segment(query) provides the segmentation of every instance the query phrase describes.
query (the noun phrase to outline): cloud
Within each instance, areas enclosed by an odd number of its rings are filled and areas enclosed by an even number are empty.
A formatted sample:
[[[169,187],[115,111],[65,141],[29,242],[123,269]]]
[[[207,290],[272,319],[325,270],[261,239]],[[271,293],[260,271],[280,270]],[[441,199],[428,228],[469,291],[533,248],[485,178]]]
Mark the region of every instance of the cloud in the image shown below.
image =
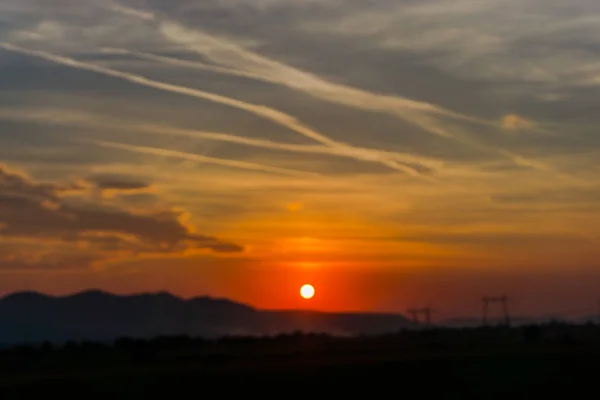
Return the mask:
[[[40,202],[46,201],[53,202],[58,201],[62,195],[80,191],[84,188],[78,183],[62,183],[56,184],[40,183],[31,181],[26,175],[21,172],[13,170],[4,165],[0,164],[0,190],[5,199],[18,199],[23,197]]]
[[[154,14],[146,12],[128,7],[125,7],[115,2],[108,0],[107,2],[106,0],[102,3],[98,3],[99,6],[104,7],[109,10],[133,16],[141,19],[150,21],[154,20]]]
[[[518,165],[525,165],[518,160],[526,160],[525,156],[519,155],[514,151],[510,153],[501,148],[484,144],[477,138],[467,134],[462,130],[454,128],[448,121],[459,121],[484,127],[490,130],[496,129],[496,124],[482,118],[453,111],[429,102],[415,100],[405,97],[379,94],[349,86],[330,82],[318,76],[250,51],[241,47],[232,41],[206,33],[198,29],[192,29],[172,20],[160,18],[154,15],[158,21],[158,29],[166,39],[203,56],[222,67],[211,67],[199,62],[196,68],[237,76],[241,76],[281,85],[308,94],[317,98],[362,110],[389,114],[432,134],[454,140],[463,146],[493,152],[514,162]],[[129,52],[118,48],[120,52],[174,65],[194,68],[194,62],[158,56],[140,52]],[[414,175],[419,175],[418,171],[397,162],[383,159],[379,161],[392,168]],[[323,136],[319,137],[296,130],[300,133],[330,147],[349,147],[344,143],[334,143]],[[529,160],[526,164],[530,167],[535,167],[538,163]],[[452,35],[445,31],[440,37],[446,38]],[[460,34],[456,41],[461,43],[465,40]],[[490,43],[479,43],[480,46],[488,47]],[[360,153],[366,155],[366,149],[360,149]],[[473,44],[466,47],[472,49]]]
[[[409,121],[427,129],[427,125],[422,123],[419,113],[426,113],[478,123],[486,124],[487,122],[472,116],[464,115],[427,102],[414,100],[404,97],[377,94],[356,88],[330,82],[313,74],[255,53],[241,47],[232,41],[203,32],[198,29],[191,29],[173,20],[161,19],[158,28],[165,38],[174,43],[207,57],[212,61],[225,67],[211,67],[201,63],[196,63],[196,68],[209,69],[216,72],[248,77],[282,85],[323,99],[369,111],[385,112]],[[128,52],[138,56],[175,65],[194,67],[194,62],[163,57],[140,52]],[[119,6],[112,11],[123,13],[128,7]],[[433,133],[440,134],[438,129],[428,129]],[[124,49],[115,49],[120,52],[129,53]],[[127,14],[135,16],[135,11]]]
[[[355,88],[332,83],[312,74],[246,50],[229,41],[209,35],[196,29],[187,28],[180,24],[172,21],[165,21],[159,26],[163,35],[173,42],[184,46],[196,52],[206,56],[214,62],[234,68],[269,81],[278,83],[319,97],[365,109],[390,112],[399,111],[403,109],[435,113],[456,118],[470,120],[475,118],[462,115],[442,108],[430,103],[394,96],[385,96],[371,93]]]
[[[206,100],[240,109],[275,123],[316,141],[327,146],[337,148],[358,158],[375,161],[394,169],[411,174],[419,174],[415,170],[396,161],[382,157],[380,152],[353,146],[345,143],[335,141],[305,125],[294,117],[269,107],[249,103],[212,93],[200,90],[153,80],[142,76],[124,72],[113,69],[92,64],[38,50],[32,50],[6,43],[0,42],[0,48],[10,51],[40,58],[52,62],[75,68],[98,73],[127,81],[132,83],[165,91]]]
[[[96,260],[108,258],[116,251],[129,254],[178,253],[193,250],[208,250],[225,253],[242,251],[241,246],[221,241],[216,238],[195,233],[194,227],[182,222],[185,213],[176,209],[166,209],[143,213],[96,201],[81,190],[78,195],[73,195],[72,188],[82,186],[69,184],[37,182],[24,174],[13,171],[4,166],[0,166],[0,234],[4,240],[39,240],[42,244],[48,241],[55,241],[64,247],[70,243],[76,245],[90,248],[80,257]],[[16,256],[30,253],[19,251],[18,245],[15,250],[3,256],[5,265],[9,260],[14,260],[14,265],[33,264],[31,259]],[[105,186],[124,186],[114,182],[103,180]],[[66,252],[67,256],[64,262],[72,262],[72,252]],[[55,260],[49,263],[61,264],[57,254],[53,254]],[[50,258],[46,257],[40,262],[47,263]],[[65,197],[65,193],[71,194]]]
[[[530,129],[534,127],[535,123],[531,121],[517,115],[513,114],[508,114],[502,118],[501,123],[502,128],[506,130],[512,131],[516,131]]]
[[[597,40],[600,18],[596,4],[593,0],[583,0],[567,4],[559,1],[529,0],[485,0],[479,1],[463,0],[450,3],[442,0],[431,0],[420,2],[406,2],[378,1],[373,4],[347,8],[335,22],[330,18],[318,18],[303,23],[303,28],[309,32],[365,39],[381,49],[418,55],[424,62],[462,79],[504,83],[521,82],[539,86],[540,94],[551,88],[595,85],[594,78],[598,73],[600,54]]]
[[[136,191],[149,189],[151,187],[150,183],[142,181],[134,177],[130,177],[121,175],[108,175],[96,175],[88,177],[86,180],[98,188],[104,190],[109,189],[124,191]]]
[[[96,174],[85,179],[85,182],[91,185],[93,190],[97,191],[99,196],[106,199],[114,199],[118,197],[123,201],[131,201],[136,199],[140,199],[139,195],[146,196],[142,199],[157,201],[154,195],[155,189],[152,184],[137,177],[118,174]]]
[[[412,235],[402,235],[394,237],[382,238],[360,238],[363,240],[388,240],[400,243],[428,243],[442,245],[455,245],[484,246],[490,248],[500,248],[508,246],[521,249],[533,246],[548,245],[557,245],[578,244],[586,246],[590,246],[590,241],[582,235],[574,233],[562,233],[550,232],[546,233],[536,232],[517,231],[505,232],[474,232],[470,233],[462,232],[442,232],[430,231],[426,232],[416,233]]]
[[[239,47],[235,42],[194,29],[190,29],[175,21],[160,18],[152,14],[163,37],[172,43],[181,45],[201,54],[224,67],[213,67],[200,63],[197,68],[228,74],[248,77],[275,83],[325,100],[366,111],[383,112],[399,118],[429,133],[454,140],[460,145],[495,154],[506,158],[519,165],[535,168],[540,163],[529,160],[515,150],[509,152],[497,146],[491,146],[451,124],[447,120],[457,120],[466,123],[484,126],[488,129],[498,129],[497,124],[481,118],[452,111],[431,103],[399,96],[383,95],[328,81],[320,77]],[[3,47],[7,50],[38,57],[72,67],[100,73],[149,87],[195,97],[240,109],[275,123],[333,149],[338,153],[360,160],[379,163],[394,170],[432,181],[431,176],[422,175],[424,168],[387,155],[384,151],[366,148],[335,140],[291,116],[276,109],[246,102],[208,92],[154,80],[138,75],[87,63],[50,53],[3,43]],[[192,66],[190,61],[167,58],[141,52],[118,51],[175,64]],[[127,7],[108,7],[119,14],[147,21],[136,16],[138,11],[122,13]]]
[[[314,177],[319,175],[314,173],[282,168],[266,166],[264,165],[241,161],[220,159],[201,155],[179,151],[143,146],[130,145],[108,141],[92,140],[87,141],[99,146],[128,151],[137,153],[154,155],[162,157],[167,157],[176,158],[203,163],[209,163],[229,167],[253,170],[258,171],[304,177]]]
[[[42,108],[16,108],[11,109],[0,109],[0,119],[8,121],[26,121],[53,125],[112,130],[118,130],[157,135],[186,137],[202,140],[217,141],[273,150],[291,152],[301,154],[328,155],[338,157],[345,157],[365,162],[379,163],[379,160],[384,159],[400,163],[396,168],[402,165],[406,165],[406,172],[410,175],[417,175],[412,169],[437,171],[444,167],[444,162],[439,159],[404,152],[369,149],[371,156],[353,148],[341,147],[332,147],[321,145],[300,145],[225,133],[179,128],[168,125],[149,124],[144,122],[112,118],[108,115],[80,112],[64,109]]]
[[[6,240],[5,243],[0,244],[0,270],[33,270],[48,269],[55,270],[88,267],[96,267],[106,260],[104,256],[99,252],[93,253],[82,251],[75,249],[60,249],[63,251],[57,251],[56,246],[52,249],[43,249],[43,243],[30,244],[25,246],[22,242],[17,242]]]
[[[59,41],[64,39],[66,35],[66,30],[60,22],[52,21],[41,21],[34,29],[28,30],[18,31],[13,34],[13,39],[21,41]]]

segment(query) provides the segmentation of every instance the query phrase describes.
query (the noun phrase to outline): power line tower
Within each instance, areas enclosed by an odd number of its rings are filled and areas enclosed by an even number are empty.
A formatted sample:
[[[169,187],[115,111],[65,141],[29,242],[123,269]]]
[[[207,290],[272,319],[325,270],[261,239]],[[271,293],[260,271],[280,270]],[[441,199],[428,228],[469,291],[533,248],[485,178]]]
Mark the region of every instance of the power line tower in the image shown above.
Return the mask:
[[[434,313],[436,311],[430,307],[432,306],[428,306],[421,309],[421,311],[425,317],[425,322],[427,327],[431,326],[432,320],[432,313]]]
[[[412,319],[412,321],[416,326],[419,322],[419,313],[418,309],[413,308],[407,310],[407,313],[411,315]]]
[[[482,323],[484,326],[488,325],[488,318],[489,308],[490,304],[496,303],[500,303],[502,306],[502,310],[504,318],[504,322],[506,326],[510,326],[510,317],[508,309],[508,299],[506,295],[500,296],[484,296],[482,299],[483,304],[482,315]]]
[[[413,323],[418,324],[420,323],[419,315],[423,314],[424,318],[425,326],[427,327],[431,326],[432,318],[432,314],[436,311],[429,306],[421,308],[412,308],[407,310],[407,313],[411,315]]]

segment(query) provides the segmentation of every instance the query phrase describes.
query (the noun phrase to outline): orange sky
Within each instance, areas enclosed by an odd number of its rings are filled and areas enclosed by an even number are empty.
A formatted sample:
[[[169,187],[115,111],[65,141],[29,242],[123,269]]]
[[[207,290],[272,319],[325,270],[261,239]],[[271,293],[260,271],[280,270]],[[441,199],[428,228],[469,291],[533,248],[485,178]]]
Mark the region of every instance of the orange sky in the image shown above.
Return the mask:
[[[332,8],[331,2],[267,2],[249,0],[242,14],[236,2],[171,1],[160,10],[129,0],[98,8],[89,2],[70,2],[48,7],[35,0],[8,0],[0,5],[0,17],[12,22],[0,25],[0,209],[0,292],[28,289],[60,294],[96,288],[123,293],[166,290],[184,297],[203,295],[226,297],[263,308],[398,311],[431,303],[443,315],[478,315],[481,295],[508,294],[520,314],[575,310],[595,313],[600,287],[600,144],[597,133],[598,67],[600,60],[591,19],[595,11],[539,2],[535,25],[518,0],[469,2],[367,2]],[[313,283],[318,294],[308,303],[297,292],[303,283]]]

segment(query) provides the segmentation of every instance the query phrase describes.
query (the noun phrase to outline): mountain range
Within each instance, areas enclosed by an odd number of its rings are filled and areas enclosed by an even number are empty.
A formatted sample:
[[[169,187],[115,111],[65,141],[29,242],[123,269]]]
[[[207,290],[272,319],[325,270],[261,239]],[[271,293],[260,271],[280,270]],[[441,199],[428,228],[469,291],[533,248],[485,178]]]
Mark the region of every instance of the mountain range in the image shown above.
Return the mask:
[[[7,345],[18,343],[55,342],[64,342],[69,340],[110,341],[120,337],[150,338],[165,335],[186,335],[210,338],[235,335],[262,336],[301,331],[337,335],[371,335],[395,332],[415,325],[401,314],[359,313],[330,313],[311,311],[276,311],[262,310],[226,299],[203,297],[183,299],[165,292],[130,295],[117,295],[97,290],[92,290],[61,297],[56,297],[34,292],[21,292],[8,295],[0,300],[0,343]]]

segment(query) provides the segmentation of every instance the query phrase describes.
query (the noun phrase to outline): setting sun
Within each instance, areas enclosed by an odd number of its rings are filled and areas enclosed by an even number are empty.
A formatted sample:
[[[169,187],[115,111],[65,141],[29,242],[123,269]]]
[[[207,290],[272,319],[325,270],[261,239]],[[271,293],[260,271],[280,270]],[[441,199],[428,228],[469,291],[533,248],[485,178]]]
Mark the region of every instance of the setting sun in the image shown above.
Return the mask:
[[[311,285],[307,284],[303,286],[302,286],[300,290],[301,297],[305,299],[310,299],[314,297],[315,291],[314,287]]]

